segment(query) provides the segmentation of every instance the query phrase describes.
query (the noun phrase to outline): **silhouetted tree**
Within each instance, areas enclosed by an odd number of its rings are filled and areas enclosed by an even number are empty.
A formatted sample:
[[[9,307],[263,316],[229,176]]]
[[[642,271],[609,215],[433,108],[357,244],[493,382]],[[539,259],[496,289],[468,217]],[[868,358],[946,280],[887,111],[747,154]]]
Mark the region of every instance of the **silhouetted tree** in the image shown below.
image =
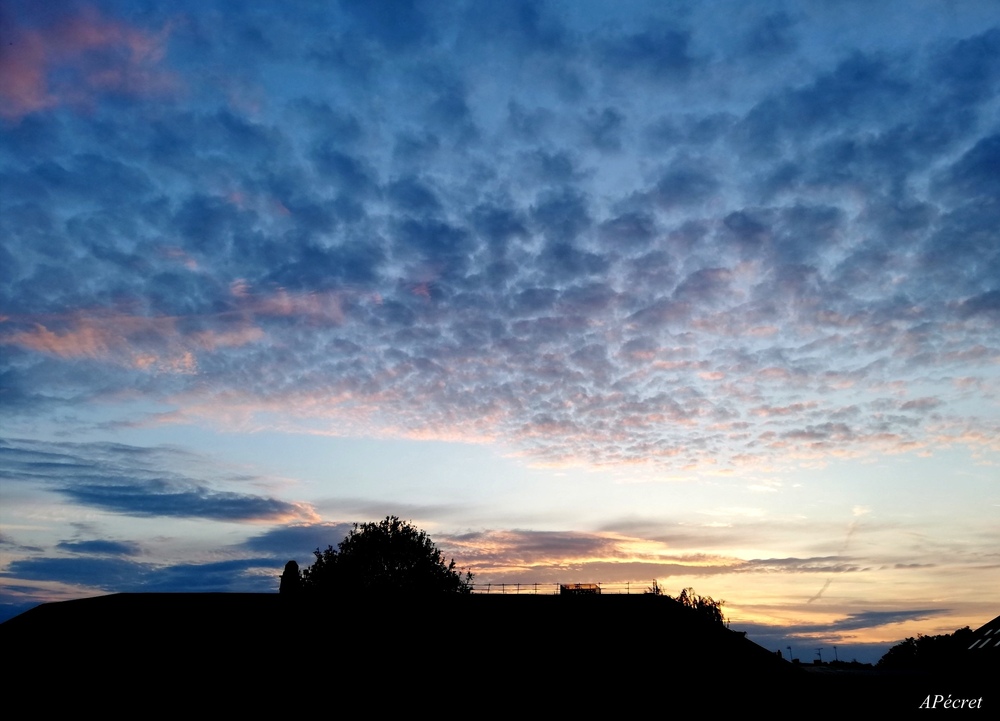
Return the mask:
[[[456,568],[454,558],[447,564],[427,533],[394,516],[389,516],[377,523],[356,524],[335,550],[331,545],[325,551],[315,550],[315,563],[301,573],[304,591],[314,593],[400,592],[413,593],[470,593],[472,574],[467,572],[464,577]]]
[[[645,594],[665,597],[689,609],[710,621],[725,625],[725,620],[722,610],[725,600],[716,601],[711,596],[699,596],[691,587],[683,589],[676,598],[664,593],[663,588],[655,579],[651,587],[647,587]]]
[[[945,667],[956,661],[971,644],[975,635],[969,627],[964,627],[951,634],[928,636],[920,634],[915,638],[909,637],[889,649],[876,665],[881,668],[898,669],[929,669]]]
[[[684,606],[693,610],[707,620],[724,625],[725,619],[722,610],[725,600],[716,601],[711,596],[701,596],[695,593],[694,589],[689,587],[682,590],[679,595],[675,600]]]

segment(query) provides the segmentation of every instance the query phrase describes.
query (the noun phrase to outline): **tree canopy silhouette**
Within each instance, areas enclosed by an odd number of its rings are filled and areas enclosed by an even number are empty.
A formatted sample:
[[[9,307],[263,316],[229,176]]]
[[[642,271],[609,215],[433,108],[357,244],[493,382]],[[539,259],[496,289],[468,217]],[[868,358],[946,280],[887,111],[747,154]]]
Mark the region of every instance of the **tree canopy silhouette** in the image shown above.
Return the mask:
[[[725,625],[725,619],[722,609],[726,602],[722,600],[715,601],[711,596],[699,596],[692,587],[684,588],[676,598],[664,593],[662,587],[654,580],[652,587],[648,588],[646,593],[659,596],[664,596],[697,613],[707,620],[717,624]]]
[[[725,619],[722,610],[725,600],[720,600],[716,601],[710,596],[701,596],[695,593],[693,588],[683,588],[676,600],[682,605],[693,610],[706,619],[712,622],[725,625]]]
[[[454,559],[446,563],[440,551],[425,532],[394,516],[388,516],[381,521],[357,524],[338,545],[337,550],[330,546],[325,551],[315,550],[315,563],[302,572],[302,588],[307,593],[446,593],[471,593],[472,574],[467,572],[464,576],[456,568]]]
[[[877,663],[877,667],[891,669],[929,669],[949,666],[962,659],[966,650],[975,638],[974,632],[967,626],[952,633],[930,636],[920,634],[915,638],[909,637],[890,648]]]

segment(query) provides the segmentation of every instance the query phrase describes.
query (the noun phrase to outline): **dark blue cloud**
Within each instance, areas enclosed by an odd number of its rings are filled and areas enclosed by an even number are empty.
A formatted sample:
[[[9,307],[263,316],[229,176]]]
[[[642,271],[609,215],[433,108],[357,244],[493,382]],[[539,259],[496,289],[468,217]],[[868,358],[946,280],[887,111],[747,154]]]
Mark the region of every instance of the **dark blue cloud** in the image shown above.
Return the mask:
[[[199,119],[202,126],[198,132],[199,145],[250,161],[260,161],[270,159],[280,147],[281,137],[276,131],[227,110],[222,110],[212,116],[207,116]]]
[[[962,314],[968,316],[979,314],[984,314],[991,315],[1000,314],[1000,289],[995,289],[967,299],[960,306]]]
[[[389,184],[386,193],[388,198],[402,211],[420,215],[436,213],[441,210],[442,206],[432,188],[418,178],[410,176],[399,179]]]
[[[801,263],[811,261],[825,253],[832,251],[844,226],[846,215],[840,208],[828,206],[814,206],[796,205],[782,210],[778,221],[780,230],[774,240],[775,261],[782,263]]]
[[[316,524],[278,527],[244,541],[243,547],[251,551],[271,554],[277,558],[288,558],[295,559],[303,566],[311,564],[313,551],[331,546],[335,547],[352,530],[352,524],[344,523],[322,523]]]
[[[512,312],[516,315],[532,315],[549,311],[554,305],[559,296],[559,292],[551,288],[527,288],[512,299]]]
[[[31,166],[57,155],[63,152],[63,144],[66,140],[64,123],[60,118],[50,115],[29,115],[11,127],[5,127],[0,135],[0,153],[6,162],[16,163],[15,167]]]
[[[810,84],[773,95],[759,102],[740,122],[739,137],[746,152],[758,158],[777,154],[779,141],[786,137],[797,138],[846,123],[848,128],[856,128],[858,123],[884,117],[914,90],[909,81],[885,58],[858,52],[840,63],[831,72],[823,74]]]
[[[683,81],[689,78],[695,68],[699,64],[691,49],[691,35],[688,30],[665,25],[653,25],[641,32],[609,38],[604,41],[601,58],[606,67],[616,70],[624,70],[641,74],[645,79],[658,83]]]
[[[332,184],[337,189],[351,196],[357,196],[364,197],[373,195],[378,193],[378,180],[376,171],[364,160],[338,150],[329,146],[320,146],[313,151],[312,158],[315,166],[321,177]]]
[[[150,448],[108,443],[56,443],[9,439],[0,443],[0,475],[10,482],[37,482],[76,503],[132,516],[152,517],[204,518],[237,522],[291,519],[313,515],[306,507],[269,497],[214,489],[179,472],[176,466],[191,464],[193,457],[170,448]]]
[[[932,234],[927,237],[923,249],[921,270],[925,278],[933,278],[936,282],[932,289],[948,294],[962,295],[988,290],[994,285],[1000,266],[1000,248],[994,242],[997,224],[1000,219],[1000,205],[995,198],[979,198],[959,206],[941,217]]]
[[[673,295],[675,301],[686,303],[707,304],[711,305],[726,299],[730,294],[731,272],[724,268],[705,268],[694,272],[684,279],[676,288]]]
[[[324,139],[333,146],[351,147],[364,137],[365,131],[361,121],[355,113],[332,107],[329,103],[323,102],[307,97],[303,97],[293,101],[289,104],[290,111],[304,122],[311,131]]]
[[[726,240],[734,243],[744,251],[752,255],[758,254],[769,241],[772,234],[772,213],[761,209],[746,208],[730,213],[723,218],[724,236]]]
[[[18,543],[6,534],[0,533],[0,546],[5,546],[8,552],[40,553],[44,550],[41,547],[24,545]]]
[[[417,64],[409,74],[409,79],[420,93],[413,100],[419,103],[417,119],[423,128],[439,134],[462,146],[479,138],[479,133],[469,100],[470,93],[466,82],[460,73],[452,65],[436,62]]]
[[[838,631],[855,630],[878,627],[908,621],[924,620],[933,616],[947,613],[949,609],[942,609],[901,610],[895,611],[864,611],[850,614],[846,617],[833,622],[831,626],[833,630]]]
[[[11,563],[2,575],[26,581],[59,581],[65,583],[116,591],[136,591],[141,589],[152,567],[148,564],[133,561],[123,558],[90,558],[86,557],[60,558],[43,558],[18,559]]]
[[[676,327],[684,323],[691,317],[693,310],[690,304],[666,298],[660,298],[631,314],[627,319],[629,323],[649,331],[653,331],[664,326],[671,326]]]
[[[349,17],[357,23],[357,28],[363,35],[380,43],[390,50],[404,50],[432,41],[434,35],[432,26],[423,8],[424,3],[418,0],[340,0],[339,4]]]
[[[553,113],[545,108],[528,108],[513,100],[508,103],[506,123],[515,137],[527,141],[538,141],[546,130],[550,127],[553,119]]]
[[[598,316],[606,314],[614,302],[619,298],[619,294],[610,284],[601,282],[583,282],[566,288],[560,293],[560,304],[565,308],[570,308],[579,313]]]
[[[735,115],[725,112],[718,112],[699,117],[689,117],[684,127],[686,142],[696,146],[705,146],[725,138],[734,125],[737,119]]]
[[[88,153],[75,155],[62,162],[48,160],[17,174],[6,174],[3,183],[10,201],[25,201],[50,202],[57,197],[72,199],[77,202],[94,202],[105,205],[134,202],[152,190],[152,184],[143,171],[125,162],[95,154]]]
[[[561,184],[580,179],[581,174],[573,154],[565,149],[552,152],[540,149],[526,153],[523,157],[522,161],[527,171],[536,178],[546,184]]]
[[[721,186],[716,178],[697,163],[685,161],[674,164],[662,174],[651,193],[651,199],[662,208],[669,209],[693,205],[706,200]]]
[[[284,561],[264,557],[260,558],[237,559],[199,564],[178,564],[158,568],[142,577],[142,592],[220,592],[265,593],[277,591]]]
[[[373,283],[379,276],[380,267],[387,258],[383,249],[376,243],[353,242],[345,245],[329,248],[306,244],[291,253],[289,248],[276,261],[277,267],[266,277],[267,281],[275,283],[284,288],[300,290],[324,290],[362,286]]]
[[[602,274],[608,270],[609,264],[607,259],[602,255],[575,247],[571,242],[557,242],[548,244],[538,258],[538,267],[547,275],[557,279],[563,280],[575,278],[585,278]]]
[[[941,182],[944,191],[963,199],[970,199],[980,196],[996,199],[1000,194],[1000,134],[994,134],[981,139],[949,168],[945,177]]]
[[[601,238],[608,246],[628,250],[647,246],[654,237],[657,229],[654,218],[650,214],[639,212],[628,212],[605,221],[599,225],[599,233]]]
[[[795,22],[785,11],[778,11],[766,15],[760,18],[746,31],[744,41],[745,46],[744,53],[751,57],[768,58],[789,54],[799,46],[794,30]]]
[[[283,562],[270,558],[237,559],[203,564],[184,564],[161,566],[118,558],[91,558],[78,556],[71,558],[42,557],[14,560],[0,576],[23,581],[60,582],[113,592],[272,592],[276,591]],[[270,570],[270,574],[258,573],[262,569]]]
[[[442,221],[407,219],[398,224],[396,250],[404,257],[422,261],[446,275],[463,274],[468,265],[473,244],[472,236],[464,229]]]
[[[560,16],[554,12],[550,4],[542,0],[513,0],[509,2],[480,5],[472,3],[467,6],[466,17],[462,18],[462,24],[468,35],[468,43],[478,50],[488,46],[496,50],[542,55],[566,55],[570,50],[569,45],[572,39]]]
[[[905,239],[912,240],[918,238],[920,233],[928,229],[937,216],[937,207],[925,201],[905,201],[898,200],[881,203],[871,202],[865,213],[865,219],[878,229],[878,237],[882,238]]]
[[[55,545],[57,549],[77,554],[112,556],[133,556],[141,554],[141,548],[138,543],[97,539],[84,541],[62,541]]]
[[[525,238],[529,235],[525,219],[519,209],[515,206],[490,203],[482,203],[473,209],[471,221],[474,228],[482,237],[486,238],[492,248],[501,253],[508,242],[515,238]]]
[[[608,106],[598,113],[594,112],[588,113],[583,122],[586,141],[598,150],[606,152],[615,152],[622,149],[622,134],[625,124],[625,118],[623,114],[614,108]]]
[[[192,250],[203,254],[223,256],[229,252],[229,244],[235,230],[241,227],[243,220],[240,210],[220,198],[204,195],[189,197],[178,211],[174,224],[184,239],[187,246]]]
[[[569,188],[564,188],[557,192],[544,194],[532,209],[532,217],[546,236],[556,243],[565,243],[573,240],[592,224],[587,205],[586,198],[579,193]]]
[[[134,516],[155,516],[204,518],[219,520],[240,521],[272,519],[298,515],[299,509],[292,504],[275,499],[230,492],[213,492],[205,488],[197,488],[190,490],[175,490],[172,484],[154,481],[149,481],[132,486],[89,484],[76,484],[56,489],[74,502]]]
[[[434,156],[441,150],[441,139],[433,133],[427,132],[405,131],[397,134],[393,147],[393,158],[398,162],[419,167],[425,167],[425,164],[433,160]]]
[[[1000,77],[1000,28],[994,27],[986,30],[981,34],[957,40],[950,44],[933,59],[930,65],[930,77],[938,82],[951,102],[960,105],[982,102],[993,97]]]

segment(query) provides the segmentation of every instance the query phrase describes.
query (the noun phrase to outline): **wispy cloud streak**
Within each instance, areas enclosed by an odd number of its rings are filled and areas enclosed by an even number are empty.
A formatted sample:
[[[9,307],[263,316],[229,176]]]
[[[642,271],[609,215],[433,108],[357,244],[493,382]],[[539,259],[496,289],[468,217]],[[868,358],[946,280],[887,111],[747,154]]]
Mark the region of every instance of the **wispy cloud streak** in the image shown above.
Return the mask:
[[[285,522],[292,520],[316,520],[316,514],[309,505],[289,502],[257,494],[218,489],[218,485],[246,484],[247,478],[219,478],[197,479],[177,470],[176,466],[190,465],[190,456],[173,448],[148,448],[108,443],[54,443],[12,439],[0,442],[0,474],[7,483],[27,483],[47,488],[83,505],[132,516],[202,518],[224,521]]]

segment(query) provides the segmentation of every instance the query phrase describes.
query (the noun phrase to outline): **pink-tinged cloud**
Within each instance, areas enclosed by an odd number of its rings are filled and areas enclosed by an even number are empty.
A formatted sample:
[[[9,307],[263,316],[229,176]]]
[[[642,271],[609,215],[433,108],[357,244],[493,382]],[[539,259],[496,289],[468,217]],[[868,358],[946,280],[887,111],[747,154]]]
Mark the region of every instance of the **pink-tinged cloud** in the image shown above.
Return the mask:
[[[229,290],[238,312],[247,316],[274,317],[299,317],[312,323],[342,325],[346,319],[344,307],[348,294],[340,291],[328,292],[294,292],[281,288],[264,292],[256,292],[245,279],[237,279],[230,283]]]
[[[13,332],[0,337],[0,344],[15,345],[36,352],[68,360],[79,359],[99,360],[141,370],[175,373],[194,373],[197,369],[196,351],[214,351],[221,348],[238,347],[253,343],[265,337],[263,330],[239,318],[218,329],[201,330],[185,334],[179,327],[176,318],[166,316],[146,317],[117,313],[98,312],[90,314],[79,313],[67,318],[59,318],[47,322],[59,328],[53,329],[42,323],[34,323],[29,329]]]
[[[679,575],[708,575],[743,570],[747,562],[737,558],[714,554],[673,552],[662,542],[640,538],[601,533],[534,531],[516,530],[492,530],[442,537],[442,546],[469,566],[481,581],[564,582],[576,580],[593,581],[633,581]]]
[[[62,17],[50,24],[39,28],[9,27],[0,52],[0,117],[15,121],[29,114],[64,105],[87,107],[102,93],[115,93],[136,97],[168,94],[179,86],[174,75],[161,68],[170,26],[153,33],[103,16],[93,8],[85,8],[73,16]]]
[[[15,32],[13,38],[0,44],[0,116],[11,119],[17,119],[27,114],[48,108],[56,104],[56,100],[48,91],[46,77],[46,50],[44,40],[38,32],[23,32],[19,34]]]
[[[258,341],[264,337],[264,331],[260,328],[253,325],[232,330],[224,331],[205,331],[194,334],[193,339],[199,346],[207,350],[213,350],[224,347],[240,347]]]
[[[356,302],[379,305],[383,302],[381,296],[376,293],[361,293],[343,290],[331,291],[295,292],[280,288],[263,292],[255,291],[245,279],[236,279],[230,283],[229,290],[234,302],[236,312],[247,317],[295,317],[307,321],[311,324],[341,326],[347,321],[347,308]]]
[[[4,339],[5,343],[16,345],[38,352],[65,358],[97,358],[109,355],[112,348],[120,345],[121,337],[105,328],[96,327],[84,321],[75,328],[61,333],[52,331],[42,324],[35,324],[33,330],[14,333]]]

